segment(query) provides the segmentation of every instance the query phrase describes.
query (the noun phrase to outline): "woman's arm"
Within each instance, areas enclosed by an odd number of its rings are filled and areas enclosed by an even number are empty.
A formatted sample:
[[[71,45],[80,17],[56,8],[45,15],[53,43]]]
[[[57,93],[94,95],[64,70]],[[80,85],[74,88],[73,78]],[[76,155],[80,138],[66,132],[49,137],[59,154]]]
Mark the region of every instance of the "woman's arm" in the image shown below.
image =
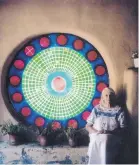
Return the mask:
[[[86,129],[89,133],[89,134],[98,132],[98,129],[97,131],[94,127],[93,129],[93,125],[89,124],[86,124]]]
[[[122,136],[126,135],[127,131],[127,127],[125,118],[125,114],[124,111],[121,111],[119,114],[117,119],[119,123],[119,128],[116,129],[112,131],[109,131],[107,132],[118,136]]]

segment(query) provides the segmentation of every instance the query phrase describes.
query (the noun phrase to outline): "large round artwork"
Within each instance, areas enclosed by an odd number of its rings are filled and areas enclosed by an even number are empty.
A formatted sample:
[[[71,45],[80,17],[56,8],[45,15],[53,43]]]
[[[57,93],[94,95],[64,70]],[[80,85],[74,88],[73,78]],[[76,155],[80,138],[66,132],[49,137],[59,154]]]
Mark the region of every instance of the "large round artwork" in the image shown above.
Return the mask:
[[[11,104],[13,108],[12,108],[18,119],[18,115],[26,124],[32,124],[40,127],[45,127],[49,122],[53,122],[57,128],[62,126],[66,127],[68,126],[76,128],[81,128],[85,126],[86,120],[94,106],[98,104],[102,90],[109,84],[108,79],[108,74],[106,65],[102,57],[99,53],[94,46],[85,40],[77,36],[71,34],[59,33],[52,33],[45,35],[41,36],[34,39],[25,45],[16,55],[12,63],[9,68],[8,73],[8,97]]]

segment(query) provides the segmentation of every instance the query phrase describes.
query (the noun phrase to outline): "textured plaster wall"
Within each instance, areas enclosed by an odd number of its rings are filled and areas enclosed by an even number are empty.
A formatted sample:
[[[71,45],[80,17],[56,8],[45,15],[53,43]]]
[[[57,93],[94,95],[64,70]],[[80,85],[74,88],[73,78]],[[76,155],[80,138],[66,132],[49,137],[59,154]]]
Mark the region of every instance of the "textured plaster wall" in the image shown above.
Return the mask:
[[[0,76],[2,72],[3,65],[10,53],[22,42],[28,38],[37,35],[54,32],[65,32],[74,34],[84,38],[94,45],[98,50],[101,54],[105,61],[108,68],[109,75],[110,79],[110,86],[116,90],[116,92],[120,90],[123,85],[124,71],[129,67],[133,66],[133,62],[131,58],[131,51],[137,49],[137,17],[136,10],[134,10],[134,0],[130,1],[131,0],[21,0],[1,0],[0,3]],[[0,92],[0,122],[8,119],[12,117],[8,112]],[[137,105],[137,97],[130,97],[131,100],[127,99],[127,103],[132,112],[133,107],[132,102]],[[133,77],[137,80],[134,76],[129,77],[128,81]],[[137,112],[137,106],[133,110]],[[133,85],[134,84],[130,84],[129,87]]]

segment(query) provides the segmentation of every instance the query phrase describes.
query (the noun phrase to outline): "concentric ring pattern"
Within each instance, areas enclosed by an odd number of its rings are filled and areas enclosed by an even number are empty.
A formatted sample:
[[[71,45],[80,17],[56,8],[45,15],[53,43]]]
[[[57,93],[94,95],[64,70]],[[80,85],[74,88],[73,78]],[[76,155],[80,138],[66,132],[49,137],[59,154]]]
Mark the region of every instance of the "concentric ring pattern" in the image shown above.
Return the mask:
[[[29,63],[26,67],[23,74],[22,79],[22,87],[24,96],[26,100],[28,100],[29,105],[36,111],[45,117],[50,119],[61,120],[70,118],[75,116],[82,112],[88,105],[95,92],[95,76],[91,66],[84,57],[74,50],[68,48],[58,47],[53,47],[42,51],[35,56]],[[60,86],[60,79],[56,81],[52,87],[53,80],[58,77],[62,77],[65,82],[65,89],[62,91],[54,89],[55,85]],[[47,109],[46,107],[47,104]]]
[[[67,127],[67,126],[76,127],[82,127],[86,124],[86,120],[90,113],[92,109],[99,101],[102,90],[109,84],[108,79],[108,75],[107,68],[103,59],[95,47],[85,40],[77,36],[69,34],[52,33],[46,35],[40,36],[34,39],[28,43],[18,52],[13,60],[13,63],[10,65],[8,73],[8,98],[9,98],[13,108],[12,109],[22,120],[28,124],[34,124],[38,126],[46,126],[47,122],[52,122],[58,128],[62,126]]]

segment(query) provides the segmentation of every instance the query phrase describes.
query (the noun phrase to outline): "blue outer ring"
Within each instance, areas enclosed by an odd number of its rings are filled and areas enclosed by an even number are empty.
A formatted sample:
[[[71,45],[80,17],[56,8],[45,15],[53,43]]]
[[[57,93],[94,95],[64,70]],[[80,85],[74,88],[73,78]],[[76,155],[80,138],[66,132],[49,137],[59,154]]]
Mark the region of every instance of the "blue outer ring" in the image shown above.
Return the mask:
[[[98,82],[103,82],[109,86],[109,77],[106,65],[102,57],[95,47],[92,45],[87,41],[77,36],[71,34],[63,33],[50,33],[52,34],[47,34],[42,36],[36,37],[38,38],[33,39],[25,45],[24,46],[20,51],[18,51],[14,59],[9,68],[8,73],[8,96],[9,100],[12,105],[12,109],[14,109],[14,110],[26,124],[34,124],[35,120],[37,117],[41,117],[45,119],[45,127],[48,122],[58,121],[57,120],[50,120],[47,118],[45,118],[32,109],[27,102],[23,96],[23,100],[21,103],[15,103],[11,98],[12,94],[16,93],[14,92],[19,92],[23,95],[22,86],[22,83],[21,83],[17,86],[12,86],[9,82],[9,78],[14,75],[16,75],[20,77],[22,80],[22,75],[24,71],[24,68],[23,70],[19,70],[13,66],[15,60],[19,60],[19,59],[24,61],[26,67],[31,59],[37,54],[43,50],[45,49],[47,49],[42,47],[41,46],[39,42],[42,37],[46,37],[49,38],[50,42],[50,44],[47,48],[48,48],[57,47],[64,47],[62,46],[60,46],[57,42],[57,38],[60,34],[64,34],[67,38],[68,39],[66,44],[64,46],[65,47],[72,49],[73,49],[78,52],[88,60],[86,55],[89,51],[93,50],[97,52],[98,56],[96,60],[92,62],[88,61],[91,65],[93,70],[99,65],[102,65],[106,70],[105,74],[101,76],[97,75],[94,71],[96,78],[96,84],[100,83]],[[75,119],[78,123],[78,127],[81,128],[85,126],[86,123],[87,122],[82,119],[82,113],[86,110],[90,111],[91,112],[93,108],[92,101],[96,98],[100,98],[101,92],[99,92],[96,88],[96,91],[93,98],[90,101],[90,103],[83,112],[79,114],[73,118],[71,119]],[[73,46],[73,42],[78,39],[80,39],[84,42],[84,46],[82,50],[75,50]],[[27,46],[32,46],[35,48],[35,52],[34,56],[30,57],[26,56],[24,49]],[[21,111],[22,107],[24,107],[26,106],[30,107],[31,111],[31,115],[27,117],[26,118],[21,115]],[[58,122],[60,122],[62,126],[66,127],[69,120],[65,119],[67,120],[61,120]],[[69,79],[65,74],[65,79]],[[67,84],[69,85],[70,88],[71,86],[71,84]]]

